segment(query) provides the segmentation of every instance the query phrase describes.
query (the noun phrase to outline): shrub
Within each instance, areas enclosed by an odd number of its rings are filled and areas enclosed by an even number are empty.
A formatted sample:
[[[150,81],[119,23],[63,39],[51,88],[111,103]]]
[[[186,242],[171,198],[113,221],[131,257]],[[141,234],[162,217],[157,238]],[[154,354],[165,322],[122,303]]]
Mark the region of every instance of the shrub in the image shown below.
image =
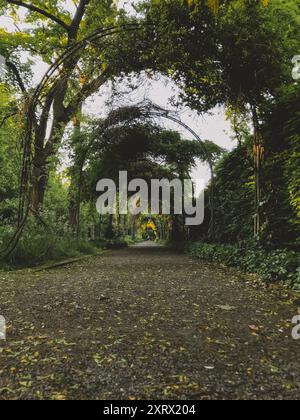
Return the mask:
[[[76,239],[67,236],[61,237],[51,234],[25,233],[18,244],[15,250],[7,262],[15,266],[35,266],[51,260],[58,260],[66,258],[70,258],[78,256],[82,254],[91,254],[95,253],[96,249],[92,244],[82,239],[78,241]]]
[[[256,243],[242,243],[236,246],[232,245],[211,244],[196,242],[188,246],[188,252],[195,257],[213,263],[219,263],[238,268],[246,272],[258,274],[263,279],[267,281],[279,281],[290,280],[293,284],[300,283],[300,256],[296,252],[285,250],[266,250]]]

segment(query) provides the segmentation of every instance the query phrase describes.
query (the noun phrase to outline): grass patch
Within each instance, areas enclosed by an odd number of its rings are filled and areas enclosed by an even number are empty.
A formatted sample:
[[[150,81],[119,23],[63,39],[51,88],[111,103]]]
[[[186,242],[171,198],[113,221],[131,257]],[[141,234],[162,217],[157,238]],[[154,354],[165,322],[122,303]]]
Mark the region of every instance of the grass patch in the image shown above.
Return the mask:
[[[66,236],[61,237],[51,234],[33,234],[25,233],[20,240],[16,248],[9,258],[4,261],[4,264],[14,267],[33,267],[52,261],[58,261],[64,259],[77,257],[83,255],[94,255],[97,251],[97,247],[92,243],[83,239],[78,240],[72,237]]]

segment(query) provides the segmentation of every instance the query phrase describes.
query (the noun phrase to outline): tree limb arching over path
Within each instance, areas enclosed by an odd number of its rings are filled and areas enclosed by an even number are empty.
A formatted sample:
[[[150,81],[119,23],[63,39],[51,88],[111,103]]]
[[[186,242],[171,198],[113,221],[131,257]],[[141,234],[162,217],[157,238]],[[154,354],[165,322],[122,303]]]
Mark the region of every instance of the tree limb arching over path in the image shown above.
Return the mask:
[[[30,398],[67,399],[262,399],[274,398],[296,399],[300,396],[299,356],[299,343],[291,338],[291,318],[297,310],[298,301],[281,288],[273,287],[264,290],[261,285],[235,271],[197,261],[162,248],[147,246],[109,253],[67,267],[44,272],[1,274],[0,283],[2,292],[1,313],[6,315],[8,325],[7,342],[1,343],[0,362],[0,399]]]
[[[44,126],[42,130],[40,127],[36,131],[42,131],[45,136],[47,122],[50,112],[51,104],[54,99],[53,95],[58,93],[60,101],[62,102],[66,90],[61,91],[60,81],[57,77],[56,73],[60,68],[70,62],[75,66],[74,57],[78,51],[85,48],[90,42],[108,37],[112,35],[124,32],[134,32],[145,25],[134,24],[114,25],[105,29],[99,28],[91,34],[83,39],[68,46],[64,52],[55,61],[49,68],[39,84],[35,89],[33,94],[29,102],[26,117],[26,124],[24,136],[22,143],[22,161],[20,179],[19,204],[18,215],[18,223],[16,231],[4,249],[0,249],[0,257],[8,256],[13,252],[21,237],[28,218],[29,213],[33,210],[34,214],[39,213],[33,204],[35,192],[34,171],[36,167],[32,153],[33,144],[33,137],[36,115],[36,109],[44,90],[52,80],[54,83],[54,87],[50,92],[50,99],[46,97],[47,109],[41,115],[41,121]],[[91,95],[93,91],[97,91],[106,80],[105,76],[108,69],[106,69],[95,79],[88,83],[76,97],[75,103],[83,103],[84,99]],[[78,30],[78,26],[89,0],[81,0],[80,4],[72,24],[69,28],[69,38],[73,40]],[[62,119],[65,120],[68,115],[70,119],[76,110],[72,101],[67,108],[59,106],[54,106],[54,110],[57,108]],[[53,149],[54,143],[48,141],[44,149],[49,148],[49,152]],[[35,145],[34,149],[38,151],[38,155],[42,146]],[[63,85],[65,85],[65,73],[63,76]],[[39,175],[40,180],[46,178]],[[23,2],[17,2],[24,6]],[[54,135],[54,139],[58,136]]]

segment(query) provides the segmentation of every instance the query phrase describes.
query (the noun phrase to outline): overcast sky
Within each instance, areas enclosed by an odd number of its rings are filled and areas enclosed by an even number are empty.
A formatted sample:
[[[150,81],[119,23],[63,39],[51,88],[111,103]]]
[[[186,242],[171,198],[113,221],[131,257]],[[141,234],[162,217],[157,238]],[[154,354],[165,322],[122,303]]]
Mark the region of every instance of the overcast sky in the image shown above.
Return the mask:
[[[231,138],[230,123],[226,120],[223,109],[215,109],[211,115],[199,116],[195,111],[185,108],[180,111],[180,118],[184,123],[188,125],[203,139],[208,139],[213,141],[224,148],[230,150],[234,147],[235,143]],[[160,80],[150,81],[132,94],[128,96],[128,103],[136,102],[137,103],[144,99],[148,99],[164,108],[172,109],[170,102],[170,98],[178,94],[178,90],[172,81],[164,79]],[[102,88],[99,92],[87,101],[84,109],[87,114],[98,116],[105,116],[108,110],[106,104],[111,95],[111,87],[108,85]],[[47,70],[47,66],[41,62],[36,62],[34,69],[34,74],[33,83],[37,84]],[[193,174],[193,178],[209,179],[209,172],[207,167],[200,163]],[[14,31],[15,29],[12,20],[4,16],[0,16],[0,27],[4,27],[7,30]],[[181,132],[187,138],[191,138],[190,134],[184,131],[177,125],[171,122],[165,121],[164,126]],[[118,4],[125,7],[127,11],[132,12],[131,4],[135,2],[122,0]],[[74,5],[72,1],[66,0],[66,6],[70,11],[74,10]],[[123,104],[126,104],[127,99],[123,98]]]

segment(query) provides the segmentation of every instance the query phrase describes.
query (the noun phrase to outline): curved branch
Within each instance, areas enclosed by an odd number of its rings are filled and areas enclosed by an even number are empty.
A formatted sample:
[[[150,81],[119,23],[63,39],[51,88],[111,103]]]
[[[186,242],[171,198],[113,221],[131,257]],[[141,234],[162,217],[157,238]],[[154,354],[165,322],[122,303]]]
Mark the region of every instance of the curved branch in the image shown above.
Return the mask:
[[[65,111],[66,115],[72,116],[76,111],[76,110],[80,104],[84,102],[88,97],[99,90],[103,84],[107,81],[109,76],[110,69],[109,67],[105,70],[97,77],[90,82],[83,86],[79,93],[77,94]]]
[[[18,6],[23,7],[29,10],[40,14],[55,22],[61,26],[68,32],[70,28],[68,24],[58,17],[50,13],[45,10],[31,4],[26,3],[22,1],[14,0],[6,0],[7,4],[12,4]]]
[[[10,114],[9,114],[3,117],[3,118],[0,123],[0,129],[2,128],[7,120],[11,118],[17,114],[17,112],[15,112]]]
[[[10,61],[6,59],[6,65],[12,72],[15,77],[16,80],[23,94],[27,93],[27,90],[20,74],[15,64]]]

